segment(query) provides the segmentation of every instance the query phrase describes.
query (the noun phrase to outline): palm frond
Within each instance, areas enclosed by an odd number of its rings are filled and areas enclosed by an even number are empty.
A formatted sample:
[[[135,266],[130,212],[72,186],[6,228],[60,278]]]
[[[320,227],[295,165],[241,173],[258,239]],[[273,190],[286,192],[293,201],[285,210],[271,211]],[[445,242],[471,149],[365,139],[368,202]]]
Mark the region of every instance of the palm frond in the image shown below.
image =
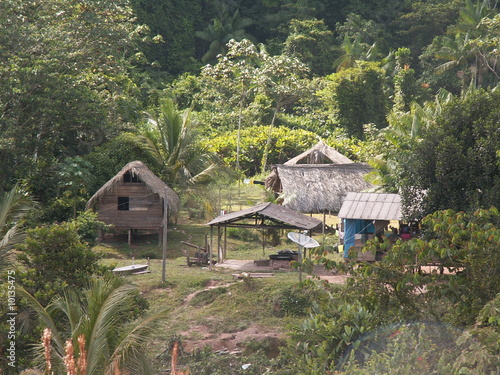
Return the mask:
[[[50,307],[45,308],[39,303],[35,297],[34,297],[22,287],[18,286],[16,289],[18,296],[24,299],[28,306],[32,308],[36,313],[42,325],[52,331],[52,342],[56,360],[59,364],[63,363],[65,341],[60,335],[56,324],[52,318],[48,310]],[[36,356],[36,361],[43,362],[44,349],[41,343],[33,348]]]
[[[96,280],[87,292],[87,304],[89,316],[89,323],[87,341],[87,365],[89,374],[100,374],[104,365],[103,361],[109,360],[112,348],[109,347],[108,336],[109,333],[123,313],[127,310],[133,293],[136,289],[133,285],[129,284],[120,285],[112,278],[105,278]]]
[[[3,195],[0,200],[0,271],[6,267],[7,267],[10,262],[10,252],[15,245],[23,241],[25,237],[25,233],[21,226],[23,217],[31,210],[37,206],[33,199],[22,192],[17,185],[8,192]]]
[[[136,322],[131,323],[123,332],[120,341],[111,355],[111,358],[118,358],[120,361],[111,361],[107,367],[107,373],[112,374],[115,366],[117,365],[125,367],[133,371],[134,375],[144,373],[140,371],[144,366],[144,361],[143,359],[146,355],[145,348],[149,341],[151,334],[155,332],[159,322],[167,318],[168,314],[168,307],[162,307]]]

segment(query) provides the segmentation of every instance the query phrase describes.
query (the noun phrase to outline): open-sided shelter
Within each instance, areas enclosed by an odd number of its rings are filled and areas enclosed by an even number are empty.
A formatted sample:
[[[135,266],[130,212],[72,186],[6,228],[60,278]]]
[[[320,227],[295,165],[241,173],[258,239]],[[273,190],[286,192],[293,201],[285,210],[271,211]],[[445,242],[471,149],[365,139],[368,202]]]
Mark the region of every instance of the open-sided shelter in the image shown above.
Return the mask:
[[[358,252],[357,259],[362,260],[372,261],[376,260],[376,254],[366,252],[362,253],[359,252],[368,239],[372,239],[378,235],[381,241],[390,240],[384,236],[384,229],[389,226],[390,221],[398,221],[402,220],[401,201],[400,195],[396,194],[352,192],[346,195],[338,216],[342,223],[344,230],[344,257],[348,258],[350,249],[354,249]]]
[[[308,231],[310,235],[315,230],[320,230],[322,226],[322,221],[318,219],[304,215],[282,206],[273,203],[267,202],[242,210],[222,215],[207,223],[211,228],[211,244],[213,241],[213,228],[217,226],[218,232],[218,261],[221,262],[226,258],[227,243],[226,228],[231,227],[236,227],[260,229],[284,229]],[[222,247],[220,243],[222,235],[221,230],[224,229],[224,246]],[[214,248],[210,245],[210,249]]]
[[[165,213],[165,207],[171,217],[179,212],[180,202],[178,195],[159,178],[141,161],[133,161],[124,166],[121,171],[112,178],[95,193],[87,203],[86,209],[93,209],[97,211],[99,220],[111,225],[117,229],[128,230],[130,244],[133,230],[155,230],[162,234],[162,229],[167,220]]]

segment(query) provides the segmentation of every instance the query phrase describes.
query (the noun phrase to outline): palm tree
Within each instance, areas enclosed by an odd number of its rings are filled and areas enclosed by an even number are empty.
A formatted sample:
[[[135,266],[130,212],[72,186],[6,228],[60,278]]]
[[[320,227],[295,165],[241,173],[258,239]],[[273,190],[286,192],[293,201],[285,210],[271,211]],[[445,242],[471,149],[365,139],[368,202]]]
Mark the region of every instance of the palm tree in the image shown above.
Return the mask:
[[[495,6],[493,7],[490,6],[490,0],[486,0],[473,2],[472,0],[465,0],[465,7],[461,8],[459,14],[459,21],[457,25],[451,28],[450,27],[451,32],[465,33],[470,32],[476,32],[478,26],[484,18],[490,15],[495,13]]]
[[[249,18],[241,17],[238,9],[231,15],[226,4],[219,3],[216,5],[217,9],[217,15],[213,20],[213,24],[209,25],[204,31],[197,31],[194,35],[210,43],[208,50],[202,58],[202,62],[208,62],[213,60],[220,54],[225,55],[227,52],[227,43],[231,40],[240,41],[244,39],[255,41],[255,38],[246,32],[245,28],[253,24],[253,20]]]
[[[348,34],[345,34],[344,39],[342,43],[342,47],[344,51],[344,54],[337,58],[333,63],[333,67],[338,71],[345,69],[356,67],[359,63],[356,61],[362,60],[367,61],[372,60],[376,57],[378,53],[378,49],[376,43],[370,46],[362,42],[361,38],[362,38],[361,34],[359,35],[352,41]]]
[[[85,375],[102,375],[115,374],[122,370],[132,374],[151,374],[152,372],[147,356],[147,343],[158,322],[166,317],[166,309],[162,309],[132,322],[128,322],[137,288],[121,279],[111,275],[106,277],[93,279],[88,288],[82,291],[70,290],[65,295],[54,300],[45,308],[36,299],[20,287],[19,293],[36,313],[42,324],[50,331],[50,343],[39,344],[36,348],[37,359],[40,364],[46,363],[47,355],[46,348],[49,347],[52,368],[57,373],[63,373],[64,369],[68,343],[70,343],[74,351],[74,358],[85,363]]]
[[[16,186],[0,197],[0,271],[2,271],[9,263],[11,251],[14,245],[22,241],[25,234],[22,228],[22,219],[29,211],[35,207],[35,202],[27,195],[20,190],[18,186]]]
[[[166,181],[172,185],[184,187],[189,184],[199,183],[207,180],[218,171],[220,164],[215,156],[202,148],[197,141],[197,123],[191,120],[192,108],[182,112],[178,110],[172,99],[166,98],[160,103],[159,114],[147,113],[147,121],[140,127],[139,131],[147,140],[151,149],[165,169]]]

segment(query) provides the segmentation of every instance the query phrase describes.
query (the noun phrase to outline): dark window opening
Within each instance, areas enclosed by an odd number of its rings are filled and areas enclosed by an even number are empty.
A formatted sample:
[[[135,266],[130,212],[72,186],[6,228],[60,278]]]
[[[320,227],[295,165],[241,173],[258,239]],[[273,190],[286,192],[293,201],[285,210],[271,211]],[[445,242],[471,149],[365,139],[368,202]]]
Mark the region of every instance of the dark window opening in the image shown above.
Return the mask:
[[[136,174],[132,174],[130,171],[125,173],[123,178],[124,180],[124,182],[131,183],[138,183],[142,182],[140,178]]]
[[[129,197],[118,197],[118,210],[129,210]]]

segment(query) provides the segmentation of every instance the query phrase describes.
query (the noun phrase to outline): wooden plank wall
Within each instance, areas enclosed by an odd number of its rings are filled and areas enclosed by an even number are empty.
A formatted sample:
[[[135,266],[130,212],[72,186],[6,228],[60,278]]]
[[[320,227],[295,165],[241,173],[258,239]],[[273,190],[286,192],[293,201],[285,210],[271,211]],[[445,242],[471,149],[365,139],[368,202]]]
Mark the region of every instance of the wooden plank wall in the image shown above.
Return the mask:
[[[113,192],[101,198],[99,202],[99,219],[107,224],[112,224],[116,227],[139,229],[156,229],[162,226],[163,218],[163,204],[159,195],[150,191],[144,183],[124,183],[116,188]],[[118,197],[129,197],[129,210],[118,210]]]

